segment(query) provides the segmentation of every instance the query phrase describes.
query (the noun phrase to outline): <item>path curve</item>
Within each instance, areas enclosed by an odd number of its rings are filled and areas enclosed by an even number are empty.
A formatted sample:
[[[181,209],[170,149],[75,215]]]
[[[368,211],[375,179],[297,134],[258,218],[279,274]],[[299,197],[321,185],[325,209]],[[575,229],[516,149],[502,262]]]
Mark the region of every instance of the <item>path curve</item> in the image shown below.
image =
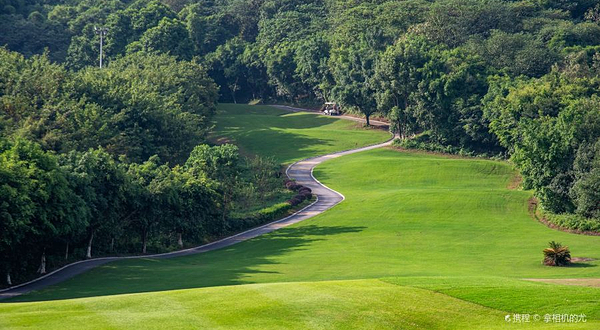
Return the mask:
[[[316,201],[297,212],[285,218],[222,239],[214,242],[183,250],[160,254],[120,257],[107,257],[84,260],[69,264],[34,280],[6,289],[0,290],[0,300],[14,297],[57,284],[91,269],[116,260],[145,258],[154,259],[163,259],[197,254],[219,249],[283,228],[310,218],[324,212],[344,200],[344,196],[340,193],[321,184],[313,175],[313,169],[319,164],[327,160],[350,154],[382,147],[390,145],[393,140],[393,136],[388,141],[378,144],[305,159],[291,164],[286,170],[286,175],[300,184],[310,188],[317,197]],[[286,106],[275,106],[292,111],[304,111],[304,109],[294,108]],[[365,121],[354,117],[348,117],[347,119],[364,122]]]

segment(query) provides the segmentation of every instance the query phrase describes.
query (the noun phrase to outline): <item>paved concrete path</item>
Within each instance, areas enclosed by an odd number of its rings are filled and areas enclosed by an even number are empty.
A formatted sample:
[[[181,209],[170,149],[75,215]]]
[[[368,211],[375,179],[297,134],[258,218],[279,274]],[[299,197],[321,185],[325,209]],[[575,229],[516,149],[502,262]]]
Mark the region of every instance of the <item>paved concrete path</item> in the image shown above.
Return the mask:
[[[97,258],[76,262],[65,266],[33,281],[0,291],[0,300],[22,295],[32,291],[41,289],[64,281],[98,266],[117,260],[140,258],[163,259],[202,253],[226,247],[291,225],[315,216],[329,209],[344,200],[343,195],[327,187],[314,178],[312,173],[315,166],[327,160],[345,155],[387,146],[392,143],[392,139],[383,143],[374,145],[301,160],[289,166],[286,171],[288,177],[295,180],[299,183],[310,188],[317,197],[315,202],[290,216],[244,232],[207,244],[184,250],[160,254],[123,257],[115,257]],[[305,111],[302,109],[286,107],[283,109],[294,111]],[[365,121],[354,117],[347,118],[358,121]],[[375,121],[371,121],[375,125],[379,125]]]

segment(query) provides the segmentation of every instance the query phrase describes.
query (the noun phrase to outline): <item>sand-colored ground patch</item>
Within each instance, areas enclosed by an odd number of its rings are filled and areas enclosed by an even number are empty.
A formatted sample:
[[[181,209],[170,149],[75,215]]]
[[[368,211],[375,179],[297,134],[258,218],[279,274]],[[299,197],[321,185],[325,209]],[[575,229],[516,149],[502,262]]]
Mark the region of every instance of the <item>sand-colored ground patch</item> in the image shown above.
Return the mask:
[[[588,286],[593,287],[600,287],[600,278],[587,278],[583,279],[525,279],[531,281],[548,283],[566,285]]]

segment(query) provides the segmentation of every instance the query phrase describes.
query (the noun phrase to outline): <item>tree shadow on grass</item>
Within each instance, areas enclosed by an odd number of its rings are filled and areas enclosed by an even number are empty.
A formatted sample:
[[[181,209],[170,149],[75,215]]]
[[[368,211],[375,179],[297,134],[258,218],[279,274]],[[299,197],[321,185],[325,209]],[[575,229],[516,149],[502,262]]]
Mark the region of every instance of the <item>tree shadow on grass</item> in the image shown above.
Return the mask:
[[[334,142],[327,138],[319,138],[293,132],[289,130],[299,130],[314,129],[335,123],[342,119],[325,117],[307,113],[282,113],[276,114],[239,116],[234,114],[227,113],[216,121],[217,131],[211,139],[215,141],[225,141],[237,144],[245,153],[263,156],[273,156],[279,161],[285,163],[297,159],[315,156],[315,147],[332,146]],[[334,137],[334,135],[324,131],[322,136],[329,136]]]
[[[288,163],[296,159],[300,159],[315,156],[315,148],[320,148],[334,145],[334,141],[326,139],[296,134],[282,130],[270,128],[258,129],[243,130],[236,132],[225,132],[221,135],[233,139],[228,142],[236,144],[244,153],[268,157],[274,157],[279,163]]]
[[[327,239],[329,236],[360,232],[367,227],[357,226],[323,226],[311,225],[291,228],[283,228],[271,233],[215,251],[170,259],[138,259],[118,261],[101,266],[55,286],[11,299],[6,302],[29,301],[44,301],[148,292],[243,284],[252,283],[251,276],[258,274],[268,274],[275,277],[274,281],[286,281],[285,275],[273,270],[264,269],[265,266],[279,264],[276,258],[292,252],[302,250],[314,242]]]
[[[278,116],[277,124],[275,127],[283,129],[307,129],[321,127],[327,125],[332,124],[343,119],[331,117],[326,117],[308,113],[296,113],[292,114],[283,114]]]
[[[249,120],[253,123],[253,127],[261,128],[270,127],[274,127],[284,129],[290,128],[299,129],[314,128],[330,124],[340,120],[340,118],[323,116],[316,113],[304,112],[293,112],[277,108],[266,106],[254,106],[226,104],[223,109],[218,110],[216,122],[218,125],[219,119],[235,118],[237,119],[243,116],[247,116]],[[239,123],[246,124],[249,122]]]
[[[221,126],[220,130],[227,130],[227,128],[233,128],[244,127],[250,129],[267,129],[271,128],[284,129],[309,129],[316,128],[332,124],[344,119],[320,116],[315,114],[305,113],[284,113],[282,114],[261,116],[259,115],[245,116],[241,118],[234,115],[224,115],[221,120],[217,119],[214,123]],[[219,124],[220,120],[225,124]]]

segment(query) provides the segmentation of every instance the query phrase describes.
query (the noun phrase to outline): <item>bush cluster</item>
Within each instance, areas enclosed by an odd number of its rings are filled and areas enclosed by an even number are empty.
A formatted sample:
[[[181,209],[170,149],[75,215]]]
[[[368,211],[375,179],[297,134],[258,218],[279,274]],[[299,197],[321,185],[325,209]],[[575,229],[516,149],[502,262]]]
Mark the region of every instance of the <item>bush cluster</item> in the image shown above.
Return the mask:
[[[286,180],[285,185],[287,189],[299,192],[293,197],[286,202],[292,206],[296,206],[306,200],[310,200],[312,197],[312,190],[309,188],[299,184],[292,180]]]
[[[287,202],[282,202],[262,209],[251,214],[245,215],[241,218],[231,219],[229,224],[230,226],[230,230],[234,232],[243,230],[276,220],[285,216],[292,208],[294,206]]]
[[[426,133],[415,136],[414,138],[399,139],[395,140],[393,145],[397,147],[413,150],[420,150],[450,154],[468,157],[478,157],[501,158],[505,158],[500,153],[494,154],[482,151],[475,151],[462,147],[458,147],[451,145],[445,145],[435,141],[431,140],[429,134]]]
[[[600,232],[600,220],[592,218],[586,218],[580,215],[576,214],[553,214],[549,212],[544,212],[543,217],[549,222],[559,227],[569,229],[581,231],[586,232]]]

